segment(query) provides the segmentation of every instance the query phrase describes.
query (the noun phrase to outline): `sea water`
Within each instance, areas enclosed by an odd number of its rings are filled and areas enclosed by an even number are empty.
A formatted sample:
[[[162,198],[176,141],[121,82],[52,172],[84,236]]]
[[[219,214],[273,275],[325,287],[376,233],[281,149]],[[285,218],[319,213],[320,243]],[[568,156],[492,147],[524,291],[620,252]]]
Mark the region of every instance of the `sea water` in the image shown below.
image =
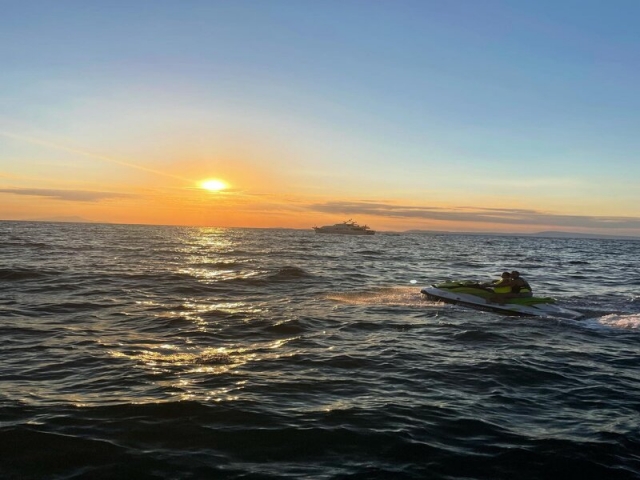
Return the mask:
[[[310,230],[191,228],[152,226],[0,222],[0,479],[262,479],[297,478],[338,479],[540,479],[559,478],[640,479],[640,241],[382,233],[365,237],[318,235]],[[538,294],[557,298],[561,305],[585,313],[586,319],[514,318],[425,300],[419,290],[432,283],[461,278],[488,281],[513,268],[519,270]]]

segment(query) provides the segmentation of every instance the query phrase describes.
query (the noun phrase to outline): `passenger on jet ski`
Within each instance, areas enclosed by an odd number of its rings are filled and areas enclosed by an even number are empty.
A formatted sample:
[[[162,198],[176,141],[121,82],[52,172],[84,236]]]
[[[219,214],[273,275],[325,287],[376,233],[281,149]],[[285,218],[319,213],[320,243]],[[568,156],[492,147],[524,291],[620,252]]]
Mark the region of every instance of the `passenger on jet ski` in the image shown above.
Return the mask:
[[[529,297],[533,296],[532,289],[527,281],[522,277],[520,275],[518,271],[512,271],[511,274],[512,288],[512,292],[520,294],[519,296],[524,297]]]
[[[494,295],[489,298],[488,302],[493,303],[504,304],[508,300],[512,298],[525,297],[532,297],[533,295],[532,289],[527,281],[522,277],[520,275],[518,271],[512,271],[511,273],[507,272],[503,272],[501,280],[493,286]]]

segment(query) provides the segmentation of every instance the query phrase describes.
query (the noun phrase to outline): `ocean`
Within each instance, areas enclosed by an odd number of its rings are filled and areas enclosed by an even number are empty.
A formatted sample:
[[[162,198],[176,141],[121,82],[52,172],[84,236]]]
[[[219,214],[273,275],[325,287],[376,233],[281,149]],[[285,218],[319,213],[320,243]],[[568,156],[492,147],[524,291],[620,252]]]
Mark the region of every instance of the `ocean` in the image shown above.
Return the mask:
[[[0,221],[0,479],[575,479],[640,479],[640,241],[620,240],[380,233],[373,236],[316,235],[312,230],[197,228],[99,224],[76,224]],[[449,279],[493,280],[504,270],[519,270],[538,294],[556,297],[561,305],[585,313],[586,319],[516,318],[425,300],[420,288]]]

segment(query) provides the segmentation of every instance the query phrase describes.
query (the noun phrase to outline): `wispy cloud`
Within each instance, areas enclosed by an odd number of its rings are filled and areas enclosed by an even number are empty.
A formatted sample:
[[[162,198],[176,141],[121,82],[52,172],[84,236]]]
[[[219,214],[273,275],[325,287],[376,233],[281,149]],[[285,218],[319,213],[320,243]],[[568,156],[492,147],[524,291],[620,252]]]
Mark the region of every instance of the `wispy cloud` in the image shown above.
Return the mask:
[[[640,217],[589,216],[554,214],[540,211],[524,209],[459,207],[455,208],[442,208],[411,206],[370,202],[328,202],[309,206],[310,210],[319,212],[346,215],[358,214],[385,217],[460,222],[473,222],[477,223],[543,226],[553,226],[586,228],[625,229],[640,228]]]
[[[134,195],[128,194],[109,192],[74,190],[41,189],[33,188],[17,188],[15,189],[0,189],[0,193],[19,195],[44,197],[52,199],[76,202],[92,202],[115,198],[127,198],[134,197]]]
[[[165,177],[192,182],[192,180],[140,165],[130,161],[124,161],[111,157],[97,154],[73,147],[45,140],[31,137],[6,131],[0,130],[0,136],[10,138],[32,144],[38,145],[57,150],[118,165],[155,174]]]

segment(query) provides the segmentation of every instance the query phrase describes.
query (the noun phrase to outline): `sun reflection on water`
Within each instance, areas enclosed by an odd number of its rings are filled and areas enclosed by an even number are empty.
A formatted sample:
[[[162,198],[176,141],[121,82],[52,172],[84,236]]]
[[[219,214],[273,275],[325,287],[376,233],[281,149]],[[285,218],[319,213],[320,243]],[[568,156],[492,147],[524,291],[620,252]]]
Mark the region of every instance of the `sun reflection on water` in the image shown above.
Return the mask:
[[[111,355],[116,358],[126,358],[144,366],[153,367],[189,367],[186,372],[212,372],[219,373],[227,370],[231,367],[236,367],[253,360],[280,358],[279,352],[267,353],[271,350],[276,350],[298,337],[294,337],[270,342],[265,344],[255,343],[248,347],[226,348],[228,347],[207,348],[197,351],[181,351],[181,347],[173,345],[139,347],[140,349],[132,352],[110,351]]]
[[[121,313],[148,323],[144,329],[147,338],[123,337],[121,342],[108,347],[110,356],[131,362],[132,367],[169,396],[183,400],[198,399],[217,401],[238,399],[246,383],[237,383],[240,376],[243,382],[250,382],[254,374],[259,382],[263,376],[250,365],[260,362],[277,361],[298,354],[285,346],[299,336],[273,339],[264,337],[264,328],[271,332],[269,326],[263,323],[270,315],[265,303],[254,299],[245,301],[224,301],[228,294],[223,285],[219,290],[211,285],[229,280],[244,280],[263,275],[266,271],[256,269],[251,242],[243,231],[211,228],[190,228],[180,230],[180,238],[173,250],[172,261],[162,266],[178,276],[176,287],[169,285],[166,296],[146,296]],[[275,327],[280,334],[287,330]],[[289,331],[289,335],[296,335],[296,331]],[[234,338],[233,343],[224,340]]]

